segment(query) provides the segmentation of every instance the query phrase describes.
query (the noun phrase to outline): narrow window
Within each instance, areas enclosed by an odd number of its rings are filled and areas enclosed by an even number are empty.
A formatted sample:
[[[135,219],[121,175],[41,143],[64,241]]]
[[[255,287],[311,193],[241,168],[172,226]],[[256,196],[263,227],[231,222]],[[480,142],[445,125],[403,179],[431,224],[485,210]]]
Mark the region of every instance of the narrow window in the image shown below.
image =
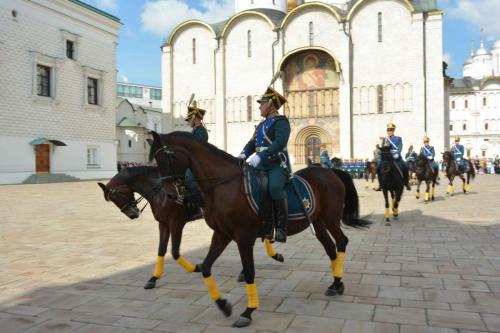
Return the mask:
[[[487,106],[487,98],[485,97],[483,97],[483,106]]]
[[[132,141],[130,140],[128,140],[128,147],[131,148],[132,146]]]
[[[484,150],[482,150],[482,157],[486,157],[486,151]]]
[[[453,100],[451,104],[452,105],[452,109],[455,109],[456,105],[456,102]]]
[[[50,91],[51,77],[50,78],[51,72],[51,68],[46,66],[41,65],[37,65],[37,93],[39,96],[43,96],[50,97],[51,95]]]
[[[89,78],[87,79],[88,87],[87,85],[88,91],[88,104],[97,105],[98,103],[97,92],[98,84],[98,80],[94,78]]]
[[[462,129],[463,127],[464,132],[467,128],[467,127],[466,123],[464,123]]]
[[[98,165],[97,156],[97,148],[93,147],[94,148],[87,148],[87,165],[90,166],[96,166]]]
[[[453,126],[451,123],[449,126],[449,130],[452,131],[453,131]]]
[[[377,112],[378,114],[382,114],[383,112],[383,97],[384,99],[383,92],[383,87],[382,85],[378,85],[377,88]]]
[[[489,124],[487,123],[485,123],[484,128],[486,130],[488,130],[489,126]]]
[[[465,108],[468,108],[468,100],[465,100],[464,104]]]
[[[380,11],[378,14],[378,42],[381,43],[382,41],[382,14]]]
[[[252,96],[247,96],[247,120],[248,122],[252,121]]]
[[[248,30],[247,33],[247,54],[248,58],[252,57],[252,45],[251,34],[251,30]]]
[[[196,64],[196,40],[194,37],[192,40],[192,60],[193,64]]]
[[[66,54],[67,58],[72,59],[74,59],[74,42],[69,40],[66,40]]]
[[[314,25],[312,21],[310,22],[309,23],[309,44],[311,47],[314,43]]]

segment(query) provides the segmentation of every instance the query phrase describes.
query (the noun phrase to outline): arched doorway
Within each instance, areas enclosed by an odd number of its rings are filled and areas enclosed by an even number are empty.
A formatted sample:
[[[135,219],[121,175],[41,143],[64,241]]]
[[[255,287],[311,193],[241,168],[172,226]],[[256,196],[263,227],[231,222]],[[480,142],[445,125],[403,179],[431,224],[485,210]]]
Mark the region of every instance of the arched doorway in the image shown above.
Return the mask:
[[[307,164],[307,159],[311,159],[310,160],[315,163],[319,163],[320,161],[320,153],[321,141],[319,137],[315,136],[311,136],[306,139],[305,144],[305,151],[306,149],[305,155],[306,159],[303,163]]]

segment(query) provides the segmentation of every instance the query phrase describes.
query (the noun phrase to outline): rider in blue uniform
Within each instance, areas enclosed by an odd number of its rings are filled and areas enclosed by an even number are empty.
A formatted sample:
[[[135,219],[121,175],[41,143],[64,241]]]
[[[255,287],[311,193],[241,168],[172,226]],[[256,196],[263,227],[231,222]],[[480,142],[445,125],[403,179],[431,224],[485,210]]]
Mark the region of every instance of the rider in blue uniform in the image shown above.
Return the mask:
[[[201,190],[193,175],[191,170],[187,169],[185,176],[185,183],[187,192],[184,197],[184,200],[187,211],[187,215],[188,221],[196,220],[202,217],[201,207],[203,206],[203,199],[201,194]],[[196,101],[194,101],[192,106],[188,106],[188,113],[185,120],[192,129],[191,132],[195,137],[203,141],[208,142],[208,132],[202,121],[206,111],[197,107]]]
[[[465,149],[464,151],[464,146],[460,144],[460,137],[456,137],[455,140],[455,144],[452,146],[451,151],[452,155],[458,166],[460,171],[462,172],[466,172],[467,170],[467,165],[464,159]]]
[[[425,145],[421,148],[420,153],[424,155],[429,161],[433,169],[435,174],[437,174],[439,170],[438,163],[434,160],[435,156],[435,151],[434,147],[429,144],[430,140],[429,137],[425,136],[423,140],[424,144]]]
[[[267,171],[269,180],[269,190],[273,203],[277,224],[275,236],[275,240],[279,242],[286,242],[288,222],[288,210],[286,196],[284,188],[290,176],[291,170],[287,149],[287,145],[291,131],[290,124],[287,117],[279,114],[278,110],[286,103],[286,99],[280,94],[270,87],[269,87],[264,95],[259,99],[261,116],[265,118],[257,127],[253,136],[248,142],[239,156],[239,158],[244,159],[255,153],[249,160],[249,164],[256,168]]]
[[[403,146],[403,142],[401,137],[393,135],[397,126],[393,123],[389,123],[387,126],[387,136],[383,140],[382,146],[389,147],[391,151],[397,167],[403,179],[403,182],[407,190],[412,190],[409,184],[408,169],[406,164],[402,158],[401,153]]]
[[[405,159],[407,163],[410,162],[416,162],[418,156],[416,152],[413,149],[413,145],[410,145],[410,146],[406,155],[405,154]]]
[[[321,148],[320,158],[321,160],[321,166],[324,168],[333,168],[333,166],[328,154],[328,150],[326,149],[326,145],[322,145]]]

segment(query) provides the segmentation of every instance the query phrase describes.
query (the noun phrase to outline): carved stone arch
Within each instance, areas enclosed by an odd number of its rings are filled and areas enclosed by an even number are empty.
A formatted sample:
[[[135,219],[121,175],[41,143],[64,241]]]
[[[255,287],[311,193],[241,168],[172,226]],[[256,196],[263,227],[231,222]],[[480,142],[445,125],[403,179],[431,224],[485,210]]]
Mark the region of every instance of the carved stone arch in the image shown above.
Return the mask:
[[[289,145],[291,151],[289,152],[295,156],[295,163],[300,164],[306,164],[306,160],[308,153],[306,150],[307,146],[306,145],[311,139],[316,138],[318,139],[320,145],[325,145],[327,150],[331,153],[336,150],[333,144],[332,136],[324,128],[314,125],[307,125],[304,127],[299,129],[294,136],[290,142],[293,142],[293,145]]]

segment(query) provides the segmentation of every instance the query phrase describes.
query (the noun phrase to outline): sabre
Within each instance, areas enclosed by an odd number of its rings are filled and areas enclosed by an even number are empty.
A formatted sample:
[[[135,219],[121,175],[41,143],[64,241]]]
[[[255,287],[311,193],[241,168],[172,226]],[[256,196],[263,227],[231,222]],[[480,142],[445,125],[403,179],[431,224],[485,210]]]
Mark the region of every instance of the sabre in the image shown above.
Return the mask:
[[[268,85],[270,86],[274,84],[277,79],[281,77],[282,73],[282,71],[277,71],[279,72],[276,72],[272,79],[270,84]]]
[[[189,106],[190,106],[195,96],[195,95],[196,94],[192,93],[189,100],[188,105]]]

